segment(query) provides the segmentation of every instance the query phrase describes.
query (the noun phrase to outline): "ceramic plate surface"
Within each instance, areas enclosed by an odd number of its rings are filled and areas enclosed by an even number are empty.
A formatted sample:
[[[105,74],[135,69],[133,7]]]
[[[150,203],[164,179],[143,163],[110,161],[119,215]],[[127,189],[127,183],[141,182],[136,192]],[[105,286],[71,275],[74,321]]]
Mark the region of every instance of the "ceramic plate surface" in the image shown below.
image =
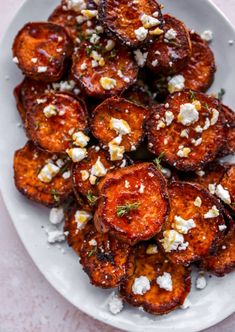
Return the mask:
[[[48,280],[64,297],[78,308],[97,319],[109,324],[125,330],[139,332],[158,332],[169,331],[190,332],[202,330],[219,322],[235,311],[235,298],[234,273],[221,279],[214,277],[208,280],[208,287],[202,291],[196,291],[193,285],[189,298],[192,303],[191,309],[177,311],[162,317],[156,317],[143,313],[137,309],[126,306],[124,311],[115,317],[107,311],[107,303],[110,292],[98,289],[90,285],[87,277],[80,267],[77,256],[64,244],[66,254],[62,255],[61,251],[56,246],[49,248],[46,242],[46,236],[41,226],[48,227],[48,210],[27,200],[17,192],[14,186],[12,161],[14,151],[24,145],[26,138],[22,129],[17,126],[20,120],[16,110],[15,103],[12,92],[15,85],[21,81],[21,74],[12,60],[11,47],[13,39],[20,28],[28,21],[40,21],[46,19],[59,2],[55,0],[31,0],[25,2],[10,25],[0,47],[0,103],[1,107],[0,116],[0,182],[2,194],[15,226],[23,243],[37,266]],[[183,20],[187,26],[201,33],[206,29],[211,29],[214,34],[214,39],[211,45],[215,53],[217,68],[216,79],[210,91],[217,92],[223,87],[226,91],[224,102],[235,109],[234,77],[235,57],[235,46],[229,46],[228,40],[235,40],[235,31],[223,15],[207,0],[167,0],[161,2],[166,5],[164,10]]]

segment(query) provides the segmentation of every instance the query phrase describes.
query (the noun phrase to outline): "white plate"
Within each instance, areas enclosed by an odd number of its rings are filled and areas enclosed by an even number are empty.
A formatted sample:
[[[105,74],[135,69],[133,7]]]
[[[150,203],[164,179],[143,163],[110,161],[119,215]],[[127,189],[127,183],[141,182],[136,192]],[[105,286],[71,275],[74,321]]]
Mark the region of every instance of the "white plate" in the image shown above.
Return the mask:
[[[48,210],[27,200],[16,191],[13,181],[12,159],[14,151],[22,146],[26,140],[23,130],[16,125],[20,120],[16,110],[15,103],[12,93],[14,86],[22,79],[19,71],[12,62],[11,46],[14,37],[19,29],[28,21],[34,21],[46,19],[59,2],[55,0],[31,0],[26,1],[10,25],[0,47],[0,69],[1,73],[0,92],[0,182],[2,194],[15,226],[26,248],[37,266],[48,280],[64,297],[78,308],[97,319],[119,328],[136,332],[169,331],[192,332],[207,328],[219,322],[235,311],[235,297],[234,274],[231,274],[224,278],[220,279],[214,277],[209,280],[207,288],[203,291],[197,291],[193,288],[189,298],[193,304],[189,310],[178,310],[168,315],[160,317],[154,317],[143,313],[139,310],[127,307],[122,313],[116,316],[111,315],[107,309],[107,298],[111,292],[97,289],[89,284],[88,278],[83,272],[74,253],[68,247],[64,256],[57,247],[47,248],[45,232],[41,229],[41,225],[48,226]],[[235,46],[228,46],[228,40],[235,39],[235,31],[223,15],[208,0],[168,0],[160,2],[166,3],[166,10],[184,21],[189,27],[201,32],[206,29],[211,29],[214,33],[214,40],[211,46],[215,52],[218,69],[214,83],[211,91],[217,92],[224,87],[226,91],[225,102],[235,108],[234,80],[235,52]],[[5,79],[9,76],[9,80]]]

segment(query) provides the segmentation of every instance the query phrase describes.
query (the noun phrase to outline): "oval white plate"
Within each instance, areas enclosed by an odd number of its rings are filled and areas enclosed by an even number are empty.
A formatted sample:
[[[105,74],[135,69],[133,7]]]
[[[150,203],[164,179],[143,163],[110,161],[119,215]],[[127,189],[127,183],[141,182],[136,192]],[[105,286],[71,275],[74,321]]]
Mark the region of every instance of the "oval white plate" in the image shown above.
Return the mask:
[[[1,107],[0,116],[0,180],[1,190],[6,204],[16,228],[25,246],[35,263],[47,279],[61,294],[78,308],[97,319],[119,328],[131,331],[140,332],[146,331],[151,332],[170,331],[189,332],[198,331],[213,325],[224,319],[235,311],[235,296],[234,273],[222,279],[214,278],[209,279],[207,288],[203,291],[196,291],[193,286],[189,297],[192,303],[191,309],[178,311],[162,317],[154,317],[143,313],[137,309],[126,307],[122,313],[116,316],[111,315],[107,309],[107,299],[111,292],[98,289],[90,285],[78,262],[76,255],[65,244],[66,254],[62,255],[61,251],[56,247],[49,248],[46,242],[46,236],[41,226],[48,227],[48,210],[27,200],[15,190],[13,179],[12,160],[14,151],[22,146],[26,140],[23,130],[17,126],[20,120],[16,110],[15,103],[12,93],[14,87],[22,79],[19,71],[12,62],[11,47],[13,39],[19,29],[28,21],[38,21],[46,19],[59,2],[55,0],[31,0],[25,2],[12,22],[1,44],[0,63],[1,78],[0,87],[0,103]],[[235,108],[234,80],[233,69],[235,65],[235,46],[228,46],[228,40],[235,39],[235,31],[223,15],[208,0],[168,0],[160,2],[166,3],[166,11],[180,18],[191,28],[199,32],[209,29],[214,31],[214,39],[212,46],[215,53],[218,69],[214,83],[211,91],[217,92],[224,87],[226,91],[225,102]]]

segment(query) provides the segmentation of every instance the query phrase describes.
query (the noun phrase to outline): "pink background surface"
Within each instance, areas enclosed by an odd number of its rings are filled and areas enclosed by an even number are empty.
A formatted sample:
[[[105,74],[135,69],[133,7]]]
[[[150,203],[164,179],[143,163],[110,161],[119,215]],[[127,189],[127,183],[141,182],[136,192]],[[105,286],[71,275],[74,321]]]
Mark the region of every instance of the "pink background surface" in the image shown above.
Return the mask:
[[[89,317],[78,310],[54,290],[37,269],[22,244],[12,224],[0,194],[0,253],[0,332],[68,332],[118,332],[119,330],[98,322]],[[0,31],[4,32],[11,19],[23,1],[21,0],[0,0]],[[214,1],[235,25],[235,0],[214,0]],[[235,314],[216,326],[205,331],[207,332],[235,332]]]

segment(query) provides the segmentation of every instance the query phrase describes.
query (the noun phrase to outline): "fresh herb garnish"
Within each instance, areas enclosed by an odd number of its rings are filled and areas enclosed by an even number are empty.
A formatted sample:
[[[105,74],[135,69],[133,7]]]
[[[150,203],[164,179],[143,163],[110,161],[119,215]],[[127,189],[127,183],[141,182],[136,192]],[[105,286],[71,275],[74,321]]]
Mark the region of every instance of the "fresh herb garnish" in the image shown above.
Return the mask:
[[[135,210],[137,210],[139,207],[139,203],[137,202],[133,202],[135,203],[128,203],[125,205],[121,206],[117,206],[117,208],[116,212],[118,217],[122,217],[126,214],[127,214],[132,211]]]
[[[37,121],[36,120],[34,124],[35,130],[39,130],[41,125],[41,123]]]
[[[158,157],[153,160],[153,162],[157,168],[158,170],[162,170],[162,166],[161,163],[163,158],[165,154],[163,151]]]
[[[89,257],[93,256],[96,252],[97,251],[97,247],[94,247],[93,249],[88,252],[88,257]]]
[[[51,192],[51,196],[52,194],[53,199],[55,202],[59,202],[59,197],[58,193],[56,189],[52,189]]]
[[[202,106],[204,106],[204,108],[207,108],[205,109],[209,111],[210,109],[208,104],[206,103]]]
[[[195,92],[191,90],[189,91],[190,99],[191,102],[195,101]]]
[[[223,96],[224,96],[226,92],[225,89],[221,88],[219,92],[218,93],[218,98],[221,102],[223,100]]]
[[[92,191],[90,190],[89,189],[87,196],[88,202],[89,200],[90,205],[94,206],[96,203],[98,199],[98,197],[94,195]]]

